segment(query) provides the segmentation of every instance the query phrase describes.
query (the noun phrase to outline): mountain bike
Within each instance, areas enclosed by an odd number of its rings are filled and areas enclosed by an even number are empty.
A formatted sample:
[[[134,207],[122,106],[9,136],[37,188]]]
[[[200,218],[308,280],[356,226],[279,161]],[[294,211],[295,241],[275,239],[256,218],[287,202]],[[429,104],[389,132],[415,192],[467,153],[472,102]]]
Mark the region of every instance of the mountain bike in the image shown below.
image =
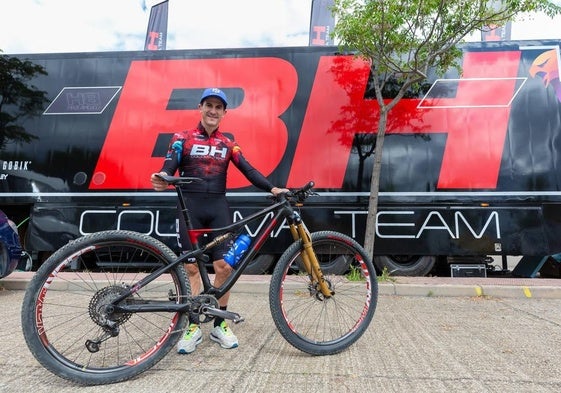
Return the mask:
[[[310,232],[301,218],[300,208],[308,196],[315,195],[312,182],[303,187],[276,196],[270,205],[226,227],[210,229],[192,229],[189,212],[183,200],[182,188],[201,178],[161,176],[165,181],[174,186],[193,246],[192,250],[178,255],[157,239],[134,231],[110,230],[93,233],[73,240],[50,256],[37,271],[26,289],[22,307],[22,328],[26,343],[38,362],[55,375],[85,385],[109,384],[127,380],[153,367],[176,345],[187,326],[189,313],[198,314],[203,324],[221,316],[238,324],[244,318],[237,313],[219,308],[218,299],[231,289],[263,244],[279,226],[288,227],[294,241],[280,257],[270,277],[269,296],[270,312],[280,334],[295,348],[311,355],[331,355],[345,350],[362,336],[374,316],[378,297],[378,287],[375,267],[363,248],[352,238],[334,231]],[[226,281],[219,287],[213,287],[206,265],[209,260],[208,251],[221,243],[230,241],[259,219],[262,224],[247,251]],[[184,266],[185,263],[197,263],[202,279],[202,293],[193,296]],[[346,260],[350,269],[344,274],[324,274],[321,266],[332,262],[335,257]],[[211,242],[203,240],[213,234]]]

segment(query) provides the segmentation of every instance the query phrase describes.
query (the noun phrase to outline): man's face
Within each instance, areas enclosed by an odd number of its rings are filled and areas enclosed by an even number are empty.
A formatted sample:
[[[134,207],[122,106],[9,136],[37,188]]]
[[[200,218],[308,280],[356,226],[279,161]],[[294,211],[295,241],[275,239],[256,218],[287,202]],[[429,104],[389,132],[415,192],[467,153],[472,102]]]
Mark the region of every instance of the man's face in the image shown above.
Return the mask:
[[[226,112],[223,102],[219,99],[215,97],[207,97],[200,105],[199,103],[199,108],[201,112],[201,122],[205,128],[209,127],[215,129],[218,127],[220,122],[224,116]]]

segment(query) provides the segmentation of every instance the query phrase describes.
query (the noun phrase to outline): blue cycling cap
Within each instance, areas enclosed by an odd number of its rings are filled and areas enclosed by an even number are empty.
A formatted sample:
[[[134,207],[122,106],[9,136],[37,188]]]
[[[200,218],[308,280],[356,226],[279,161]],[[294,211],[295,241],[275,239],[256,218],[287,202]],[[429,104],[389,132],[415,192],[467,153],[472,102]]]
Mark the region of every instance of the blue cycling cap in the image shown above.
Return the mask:
[[[220,99],[223,103],[225,108],[226,108],[228,103],[227,100],[226,94],[221,90],[217,88],[208,88],[206,89],[205,89],[201,97],[200,103],[202,103],[206,98],[211,97],[215,97]]]

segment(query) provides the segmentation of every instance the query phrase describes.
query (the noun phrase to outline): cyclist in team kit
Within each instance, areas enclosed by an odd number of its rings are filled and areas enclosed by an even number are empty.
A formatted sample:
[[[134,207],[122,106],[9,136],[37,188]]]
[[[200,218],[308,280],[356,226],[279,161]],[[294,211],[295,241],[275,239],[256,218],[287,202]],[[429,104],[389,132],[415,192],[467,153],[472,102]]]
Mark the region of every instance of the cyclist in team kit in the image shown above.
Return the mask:
[[[177,170],[180,176],[201,178],[205,181],[191,183],[184,191],[185,204],[189,207],[193,228],[216,228],[226,226],[232,223],[231,215],[226,197],[226,179],[230,160],[253,185],[260,189],[276,195],[290,190],[276,187],[244,158],[241,149],[236,142],[220,132],[219,124],[227,112],[228,101],[225,93],[217,88],[204,89],[198,107],[201,113],[201,119],[196,128],[173,134],[160,174],[173,176]],[[181,354],[192,353],[203,340],[198,315],[189,315],[189,326],[184,335],[177,345],[177,352]],[[215,317],[214,326],[210,333],[210,339],[220,344],[221,348],[237,348],[238,340],[223,318]],[[232,268],[223,260],[228,248],[227,242],[211,251],[215,276],[214,286],[220,286],[232,272]],[[182,215],[178,210],[177,228],[179,247],[185,251],[191,249],[191,244],[187,235],[187,227]],[[197,295],[201,288],[201,279],[197,264],[190,263],[185,265],[189,278],[193,295]],[[155,174],[151,174],[151,182],[155,190],[160,191],[166,190],[169,184]],[[218,300],[220,308],[226,311],[230,294],[229,291]]]

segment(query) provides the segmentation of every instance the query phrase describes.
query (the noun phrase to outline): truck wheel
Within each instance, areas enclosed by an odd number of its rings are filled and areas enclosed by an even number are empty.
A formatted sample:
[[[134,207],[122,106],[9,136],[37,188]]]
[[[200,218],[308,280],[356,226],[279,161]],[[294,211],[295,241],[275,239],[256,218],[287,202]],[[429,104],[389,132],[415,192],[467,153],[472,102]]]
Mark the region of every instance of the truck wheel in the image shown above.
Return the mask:
[[[339,255],[334,258],[328,259],[324,261],[320,259],[320,265],[323,273],[331,275],[342,275],[348,272],[349,270],[352,259],[352,257],[347,255]],[[303,263],[300,259],[297,264],[300,272],[304,272],[305,268]]]
[[[389,256],[374,256],[374,262],[380,273],[385,267],[390,275],[397,276],[425,276],[432,270],[436,262],[436,256],[402,255],[393,255]]]
[[[258,275],[266,273],[272,265],[275,259],[275,256],[271,254],[259,254],[250,262],[243,272],[243,274]]]

